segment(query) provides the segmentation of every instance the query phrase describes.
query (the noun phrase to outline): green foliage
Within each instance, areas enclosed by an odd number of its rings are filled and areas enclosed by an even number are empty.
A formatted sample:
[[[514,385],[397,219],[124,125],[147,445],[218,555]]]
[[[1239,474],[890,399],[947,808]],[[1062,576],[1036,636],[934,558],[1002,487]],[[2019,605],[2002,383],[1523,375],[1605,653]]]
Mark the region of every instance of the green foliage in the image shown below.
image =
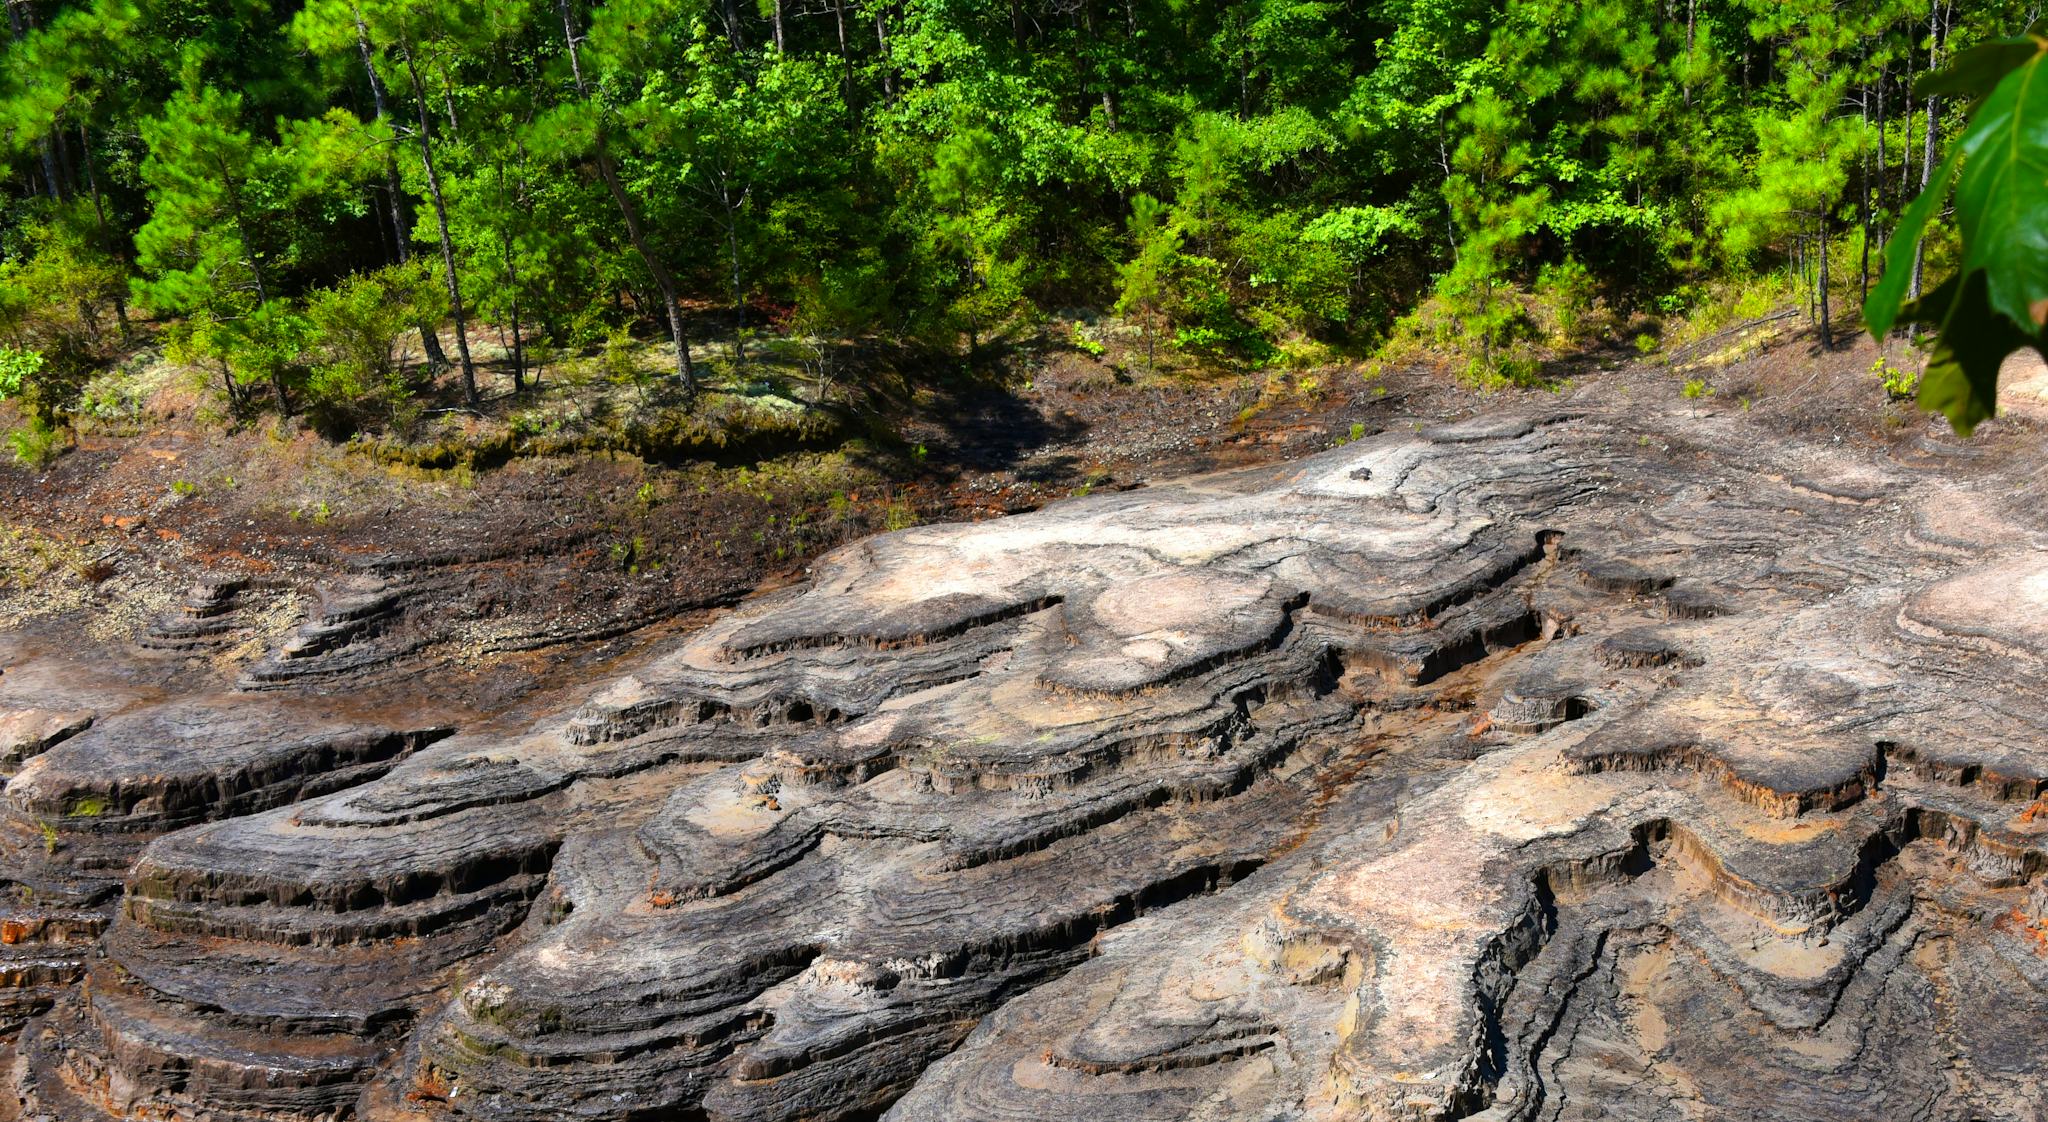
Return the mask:
[[[1958,56],[1949,68],[1921,83],[1925,93],[1961,93],[1976,96],[1967,129],[1902,219],[1887,255],[1884,275],[1865,303],[1871,332],[1881,341],[1899,320],[1932,324],[1938,333],[1917,393],[1921,407],[1944,414],[1960,435],[1995,415],[1998,371],[2007,355],[2028,346],[2048,355],[2048,197],[2048,25],[2039,24],[2024,37],[1988,43]],[[1917,275],[1915,254],[1931,220],[1952,189],[1963,252],[1957,273],[1911,304],[1905,300],[1909,278]]]
[[[317,425],[331,434],[345,435],[372,421],[401,425],[410,422],[417,408],[411,392],[421,370],[413,364],[412,335],[416,324],[438,322],[445,298],[428,270],[418,263],[359,274],[330,289],[318,291],[308,299],[302,317],[280,320],[280,334],[299,331],[305,343],[307,411]]]
[[[1121,285],[1116,308],[1119,314],[1137,317],[1145,334],[1147,368],[1156,366],[1156,336],[1170,267],[1178,256],[1181,233],[1167,222],[1167,208],[1152,196],[1140,193],[1134,197],[1128,227],[1133,247],[1132,255],[1118,271]]]
[[[1562,262],[1544,265],[1539,272],[1536,285],[1536,294],[1550,316],[1554,336],[1561,344],[1574,345],[1584,340],[1596,299],[1596,286],[1592,274],[1574,258],[1567,258]]]
[[[1051,314],[1112,309],[1142,332],[1148,366],[1164,342],[1193,361],[1310,365],[1419,338],[1481,385],[1539,382],[1542,359],[1646,315],[1698,314],[1718,285],[1750,279],[1823,322],[1860,281],[1858,251],[1898,224],[1869,321],[1890,326],[1913,294],[1913,244],[1985,281],[1932,290],[1908,318],[2002,337],[1991,315],[2030,337],[2048,284],[2041,220],[2015,185],[2048,176],[2035,152],[2038,90],[2014,77],[2039,65],[2035,39],[1994,40],[2025,17],[2016,0],[1955,5],[1931,35],[1925,7],[1902,0],[1700,0],[1651,12],[1627,0],[1405,0],[1350,6],[1307,0],[1179,0],[1171,5],[929,2],[851,5],[846,39],[823,8],[771,27],[772,6],[653,0],[317,0],[283,7],[48,0],[27,6],[0,73],[0,344],[45,357],[10,396],[53,426],[83,407],[81,388],[121,350],[128,298],[166,321],[167,343],[244,420],[260,410],[306,411],[325,432],[407,424],[448,387],[425,373],[423,328],[468,344],[502,340],[513,392],[626,332],[665,338],[680,303],[676,383],[713,338],[719,371],[795,356],[818,404],[893,354],[926,371],[1002,360],[1005,342]],[[1968,417],[1987,412],[1983,347],[1944,350],[1924,391]],[[1930,186],[1958,200],[1952,224],[1936,202],[1907,213],[1928,131],[1957,154]],[[1948,56],[1932,114],[1905,78]],[[1963,135],[1962,100],[1987,106]],[[627,379],[652,395],[653,370]]]
[[[33,387],[36,377],[45,365],[45,358],[39,351],[0,345],[0,399],[20,397],[26,387]]]
[[[636,536],[630,539],[617,541],[611,544],[608,550],[609,557],[615,566],[624,572],[638,572],[647,547],[644,538]]]
[[[49,466],[61,455],[68,443],[67,433],[38,417],[31,416],[23,425],[8,432],[7,439],[16,462],[32,468],[39,469]]]
[[[632,386],[644,395],[652,379],[652,374],[640,360],[640,353],[628,329],[620,326],[608,333],[598,359],[598,369],[601,376],[613,385]]]
[[[25,358],[0,359],[0,396],[15,398],[28,411],[49,422],[70,409],[77,394],[97,366],[107,360],[116,342],[110,313],[120,314],[125,279],[119,263],[102,247],[102,235],[89,211],[77,205],[42,202],[26,208],[24,221],[13,237],[15,253],[0,263],[0,338],[10,340],[12,352],[36,354],[33,369]]]
[[[1881,356],[1871,365],[1871,372],[1878,380],[1888,399],[1894,402],[1912,400],[1916,395],[1920,376],[1915,372],[1893,366],[1885,356]]]

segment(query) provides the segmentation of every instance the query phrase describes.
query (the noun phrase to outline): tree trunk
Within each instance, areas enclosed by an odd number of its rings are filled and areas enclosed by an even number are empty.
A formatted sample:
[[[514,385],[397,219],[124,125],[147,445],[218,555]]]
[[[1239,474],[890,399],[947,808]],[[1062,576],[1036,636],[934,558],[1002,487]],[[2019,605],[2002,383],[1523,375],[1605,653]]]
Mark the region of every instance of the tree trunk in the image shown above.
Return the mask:
[[[46,193],[51,200],[61,202],[62,196],[58,182],[54,155],[47,139],[38,140],[38,146]]]
[[[875,14],[875,29],[877,38],[880,70],[886,100],[893,103],[895,96],[893,73],[888,64],[888,44],[884,10],[878,5]]]
[[[102,195],[97,183],[96,166],[92,153],[86,124],[82,120],[79,124],[81,149],[83,153],[87,180],[94,206],[99,234],[103,241],[112,241],[108,227]],[[122,340],[127,341],[132,333],[125,300],[118,285],[111,295]],[[117,254],[126,273],[130,266],[125,249]]]
[[[376,193],[385,187],[380,184],[370,184],[365,188],[371,200],[370,208],[377,222],[380,245],[386,252],[386,265],[390,266],[402,263],[402,258],[398,246],[398,233],[390,224],[388,210]],[[387,242],[383,240],[387,235],[393,240]]]
[[[421,336],[422,350],[431,369],[437,371],[446,368],[451,365],[438,334],[438,329],[434,324],[422,323],[417,326]]]
[[[972,304],[978,280],[973,247],[970,242],[965,251],[965,262],[967,270],[967,279],[969,334],[968,360],[969,370],[975,369],[978,365],[979,351],[979,317]]]
[[[746,362],[744,347],[745,339],[745,305],[742,289],[741,264],[737,237],[738,205],[732,200],[730,188],[721,174],[720,201],[724,208],[729,257],[730,290],[734,313],[734,350],[735,366],[743,368]]]
[[[1902,116],[1902,157],[1899,196],[1901,207],[1905,205],[1911,194],[1912,148],[1910,144],[1910,131],[1913,118],[1913,98],[1914,54],[1910,47],[1910,20],[1908,24],[1909,48],[1906,53],[1906,71],[1903,84],[1905,100]]]
[[[359,10],[353,10],[359,50],[371,90],[378,121],[388,121],[390,117],[386,88],[374,64],[374,58],[366,27]],[[384,168],[391,218],[398,245],[398,259],[401,264],[409,259],[409,246],[410,228],[402,212],[400,187],[392,163],[387,160]]]
[[[1920,188],[1925,191],[1930,181],[1934,157],[1939,96],[1930,94],[1925,101],[1925,126],[1922,152]],[[1930,0],[1928,72],[1933,73],[1937,67],[1937,53],[1941,38],[1941,0]],[[1923,243],[1916,244],[1910,286],[1910,299],[1918,300],[1922,294],[1924,247]]]
[[[1832,329],[1829,284],[1830,286],[1828,227],[1828,216],[1823,212],[1821,216],[1816,291],[1818,302],[1818,323],[1822,349],[1832,350]]]
[[[1885,100],[1885,89],[1888,77],[1888,67],[1881,73],[1877,88],[1877,140],[1874,206],[1881,208],[1883,204],[1882,196],[1887,179],[1887,168]],[[1883,223],[1874,223],[1880,255],[1886,242]]]
[[[515,393],[520,393],[525,389],[526,359],[523,342],[521,316],[516,295],[512,298],[509,312],[511,320],[510,328],[512,336],[513,388]],[[511,282],[516,288],[517,282],[516,270],[508,267]]]
[[[1812,310],[1810,298],[1810,290],[1807,280],[1808,273],[1805,252],[1805,237],[1801,235],[1794,235],[1794,250],[1790,278],[1793,296],[1801,303],[1810,318]]]
[[[746,51],[746,40],[740,10],[735,0],[722,0],[722,9],[730,41],[735,51],[742,52]]]
[[[429,130],[430,123],[425,94],[409,45],[399,44],[413,85],[417,122],[417,140],[429,193],[435,208],[446,286],[450,299],[466,402],[473,409],[478,403],[475,369],[467,339],[466,313],[462,297],[445,201],[434,162]]]
[[[833,0],[833,11],[840,55],[842,59],[844,75],[844,91],[843,96],[850,104],[854,96],[854,84],[853,71],[844,15],[844,0]]]
[[[1456,218],[1454,209],[1446,196],[1446,212],[1447,246],[1452,263],[1455,265],[1458,259],[1458,241],[1456,231]],[[1440,111],[1437,117],[1440,165],[1447,184],[1452,174],[1452,167],[1449,160],[1443,117]]]
[[[784,10],[783,0],[773,0],[772,14],[775,49],[778,55],[785,53]]]
[[[406,213],[403,193],[393,161],[385,160],[383,172],[398,265],[410,261],[411,224]],[[376,67],[367,29],[359,9],[352,8],[360,53],[371,90],[378,121],[391,121],[386,87]],[[430,370],[437,371],[448,367],[449,362],[434,325],[423,321],[416,325]]]
[[[1101,102],[1109,130],[1114,134],[1118,129],[1117,113],[1109,82],[1093,64],[1092,56],[1083,55],[1084,76],[1091,80],[1101,80]],[[1092,12],[1092,0],[1084,0],[1078,8],[1083,32],[1091,50],[1099,46],[1100,42]]]
[[[514,240],[510,228],[501,228],[501,245],[504,256],[511,332],[512,386],[516,395],[524,389],[525,363],[518,296],[519,278],[516,265]],[[497,168],[501,203],[506,201],[504,165],[500,161]]]
[[[61,178],[62,188],[59,195],[75,194],[78,176],[65,141],[63,129],[59,126],[53,127],[48,136],[48,145],[54,150],[56,171]]]
[[[43,174],[45,191],[53,201],[61,201],[58,186],[54,154],[46,138],[39,138],[37,144]],[[24,25],[20,8],[14,0],[0,0],[6,5],[13,41],[18,42],[25,38],[28,29]]]
[[[652,252],[645,240],[637,212],[619,180],[608,154],[605,122],[601,116],[594,142],[594,152],[600,175],[620,212],[631,243],[661,291],[667,318],[677,355],[677,375],[687,394],[694,395],[697,387],[693,361],[685,334],[673,278]],[[558,0],[573,75],[579,95],[588,97],[587,87],[580,65],[580,37],[576,29],[570,0]]]
[[[450,135],[459,139],[460,131],[459,120],[452,95],[453,85],[444,66],[439,68],[442,85],[442,99],[449,126]]]
[[[1870,249],[1872,225],[1871,178],[1868,151],[1859,151],[1859,183],[1858,204],[1861,250],[1859,273],[1860,292],[1864,300],[1868,299],[1870,280]],[[1864,129],[1867,135],[1869,125],[1869,110],[1867,91],[1860,105]]]
[[[1692,64],[1695,39],[1696,10],[1697,0],[1688,0],[1685,55],[1687,68]],[[1686,107],[1691,108],[1690,96],[1689,73],[1682,89],[1682,99]]]

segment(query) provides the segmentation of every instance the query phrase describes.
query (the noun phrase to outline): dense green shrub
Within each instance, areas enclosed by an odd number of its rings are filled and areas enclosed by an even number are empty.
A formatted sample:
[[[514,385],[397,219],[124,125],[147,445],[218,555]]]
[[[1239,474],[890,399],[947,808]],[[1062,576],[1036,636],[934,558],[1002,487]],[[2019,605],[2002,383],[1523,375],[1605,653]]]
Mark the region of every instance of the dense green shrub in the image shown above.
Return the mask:
[[[415,390],[428,372],[416,347],[418,324],[440,322],[445,301],[427,268],[414,264],[390,267],[349,277],[333,288],[318,291],[309,298],[302,318],[306,326],[305,385],[307,415],[323,433],[341,438],[372,422],[404,427],[418,412]]]

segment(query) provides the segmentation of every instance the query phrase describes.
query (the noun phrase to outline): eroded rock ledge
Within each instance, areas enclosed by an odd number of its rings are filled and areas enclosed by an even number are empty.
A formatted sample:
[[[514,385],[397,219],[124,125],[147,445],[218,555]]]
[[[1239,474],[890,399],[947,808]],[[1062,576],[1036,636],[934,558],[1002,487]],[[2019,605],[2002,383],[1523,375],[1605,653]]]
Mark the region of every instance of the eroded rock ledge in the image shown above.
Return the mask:
[[[2048,554],[1997,468],[1956,480],[1935,463],[1781,444],[1746,460],[1738,420],[1500,414],[1366,439],[1303,462],[1068,502],[1030,516],[891,533],[830,554],[806,586],[746,605],[549,716],[471,726],[344,709],[333,684],[403,664],[396,586],[364,579],[318,592],[306,626],[219,693],[38,691],[34,657],[0,677],[0,860],[14,892],[0,916],[7,1014],[21,1029],[13,1083],[30,1118],[891,1120],[2040,1117],[2048,1039]],[[189,618],[217,619],[239,587],[223,581],[194,592]],[[159,653],[213,633],[197,624],[152,632]]]

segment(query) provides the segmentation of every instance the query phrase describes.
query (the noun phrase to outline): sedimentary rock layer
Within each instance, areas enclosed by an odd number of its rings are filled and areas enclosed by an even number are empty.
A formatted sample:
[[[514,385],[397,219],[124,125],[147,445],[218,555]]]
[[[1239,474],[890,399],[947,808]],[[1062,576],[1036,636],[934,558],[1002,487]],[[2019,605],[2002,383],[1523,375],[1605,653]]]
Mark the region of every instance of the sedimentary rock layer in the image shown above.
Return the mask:
[[[403,663],[402,587],[357,578],[314,596],[307,624],[240,674],[241,692],[0,713],[0,758],[13,761],[0,855],[29,896],[0,939],[63,965],[28,983],[15,1084],[31,1117],[241,1119],[1117,1119],[2031,1117],[2041,1099],[2048,1009],[2047,551],[1982,520],[2012,493],[1994,468],[1957,480],[1915,459],[1792,446],[1752,463],[1738,431],[1674,453],[1683,420],[1557,411],[1381,434],[1298,463],[1071,501],[1029,516],[884,534],[824,557],[807,584],[748,604],[558,708],[461,727],[342,710],[331,686]]]

